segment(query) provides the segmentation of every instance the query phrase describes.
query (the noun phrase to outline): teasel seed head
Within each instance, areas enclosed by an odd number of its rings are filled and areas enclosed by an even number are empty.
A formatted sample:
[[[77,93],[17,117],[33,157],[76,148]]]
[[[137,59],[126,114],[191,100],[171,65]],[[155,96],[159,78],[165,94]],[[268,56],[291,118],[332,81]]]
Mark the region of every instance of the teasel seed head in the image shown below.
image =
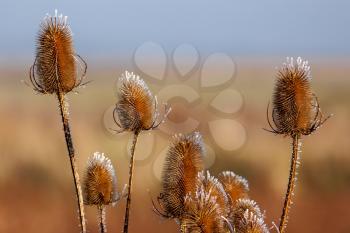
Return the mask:
[[[251,212],[247,209],[244,213],[242,218],[237,226],[235,226],[235,229],[237,233],[269,233],[269,231],[265,223],[264,222],[263,218],[260,217]]]
[[[200,233],[224,233],[228,232],[223,218],[224,214],[218,203],[216,195],[213,195],[213,190],[205,188],[202,184],[195,193],[190,193],[186,195],[185,200],[185,210],[182,216],[180,221],[183,232]]]
[[[117,179],[115,173],[115,171],[110,160],[102,153],[96,152],[89,159],[84,180],[84,204],[89,205],[95,205],[99,206],[112,204],[119,200],[119,195],[116,188]]]
[[[308,135],[313,132],[325,122],[329,117],[324,119],[316,97],[313,93],[311,87],[311,70],[308,62],[299,57],[295,60],[292,58],[287,58],[287,62],[283,64],[282,68],[279,70],[273,96],[272,117],[275,127],[270,123],[268,109],[267,112],[267,116],[268,122],[271,128],[271,132],[278,134],[290,135],[291,136],[298,134]]]
[[[37,39],[36,54],[35,61],[30,70],[30,79],[35,90],[40,93],[49,93],[49,94],[61,92],[62,93],[68,93],[76,87],[80,85],[85,75],[87,66],[85,62],[80,56],[75,53],[72,38],[72,33],[67,21],[67,16],[59,15],[55,9],[55,15],[53,16],[47,14],[41,24]],[[82,70],[81,78],[78,78],[77,62],[79,66]]]
[[[203,188],[208,192],[210,192],[212,196],[216,197],[216,201],[219,206],[222,210],[223,216],[227,216],[230,210],[229,208],[230,204],[229,203],[229,199],[225,191],[223,186],[218,180],[218,179],[211,175],[209,171],[204,172],[204,171],[198,173],[197,180],[197,190]]]
[[[119,80],[118,101],[114,110],[113,115],[115,122],[120,128],[120,132],[127,131],[138,132],[142,130],[148,130],[157,128],[164,120],[170,112],[170,108],[165,105],[165,113],[163,117],[159,117],[158,106],[157,99],[152,94],[150,90],[146,84],[143,79],[136,75],[132,72],[125,71],[125,73],[121,76]],[[119,122],[117,119],[118,116]]]
[[[197,176],[198,172],[202,171],[204,166],[202,159],[204,151],[203,147],[202,136],[197,132],[186,135],[179,134],[174,136],[172,144],[168,151],[163,169],[162,178],[162,191],[159,197],[160,204],[164,211],[163,217],[178,218],[183,214],[185,196],[196,191]]]
[[[247,210],[252,213],[259,218],[264,219],[264,215],[262,214],[260,209],[256,202],[253,200],[247,198],[244,198],[236,200],[233,209],[233,211],[231,212],[229,217],[235,227],[239,226],[240,223],[244,217],[244,215]]]
[[[244,178],[243,177],[238,175],[231,171],[224,171],[219,174],[218,179],[221,183],[228,196],[232,206],[238,199],[243,198],[247,198],[248,196],[249,188],[248,181]]]

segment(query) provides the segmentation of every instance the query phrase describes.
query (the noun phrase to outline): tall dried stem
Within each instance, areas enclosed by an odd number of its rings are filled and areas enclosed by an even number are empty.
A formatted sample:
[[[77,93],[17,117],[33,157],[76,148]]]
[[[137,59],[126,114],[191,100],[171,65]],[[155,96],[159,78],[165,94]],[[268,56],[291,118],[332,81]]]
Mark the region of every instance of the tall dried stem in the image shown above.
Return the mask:
[[[289,178],[284,204],[282,214],[281,216],[279,229],[280,233],[286,232],[285,231],[287,225],[289,213],[290,208],[293,202],[292,201],[292,196],[294,195],[294,191],[296,186],[297,176],[297,170],[299,166],[300,152],[301,154],[300,148],[301,146],[300,135],[297,134],[293,136],[292,149],[292,153],[290,169]]]
[[[72,171],[77,200],[78,202],[78,208],[81,231],[81,232],[85,233],[86,232],[86,228],[84,211],[84,207],[81,187],[79,175],[77,168],[75,156],[75,152],[73,143],[70,130],[69,119],[69,114],[68,105],[66,101],[64,93],[58,90],[57,95],[59,102],[60,110],[63,126],[66,143],[70,160],[70,163]]]
[[[105,223],[105,207],[102,205],[101,204],[98,208],[98,212],[99,224],[100,233],[106,233],[107,231]]]
[[[135,131],[133,136],[133,140],[130,151],[131,152],[131,156],[129,166],[129,178],[128,183],[127,200],[125,212],[124,225],[123,232],[126,233],[128,232],[129,220],[129,215],[131,204],[131,200],[132,184],[134,165],[134,161],[135,149],[139,132]]]

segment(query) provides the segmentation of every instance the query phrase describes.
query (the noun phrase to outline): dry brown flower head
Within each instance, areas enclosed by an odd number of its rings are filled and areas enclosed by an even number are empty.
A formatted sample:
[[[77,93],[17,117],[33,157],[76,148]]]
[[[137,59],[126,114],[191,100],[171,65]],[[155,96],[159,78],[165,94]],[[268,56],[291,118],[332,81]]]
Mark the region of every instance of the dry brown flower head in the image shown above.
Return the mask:
[[[213,176],[211,176],[209,171],[204,172],[204,171],[198,173],[197,184],[197,190],[203,187],[205,191],[211,193],[211,196],[216,197],[216,202],[221,209],[223,216],[227,216],[230,210],[229,205],[230,207],[229,199],[226,192],[225,191],[222,184],[218,181],[218,179]]]
[[[61,92],[66,94],[81,84],[86,72],[86,63],[80,56],[75,53],[73,45],[71,30],[67,22],[67,16],[58,15],[56,10],[54,16],[48,15],[46,16],[41,24],[40,30],[38,34],[36,52],[36,58],[34,63],[30,70],[30,79],[36,91],[40,93],[47,93],[51,94]],[[81,67],[82,73],[78,80],[78,73],[77,64],[79,64],[79,70]]]
[[[311,71],[308,62],[299,57],[295,60],[292,58],[287,58],[287,62],[284,63],[278,74],[273,96],[272,119],[275,125],[275,127],[270,123],[268,109],[267,110],[267,119],[273,133],[293,136],[297,134],[309,135],[322,125],[329,117],[324,119],[316,97],[311,90]]]
[[[198,172],[203,171],[203,163],[202,159],[203,153],[203,144],[201,136],[198,132],[186,135],[175,135],[174,137],[166,158],[163,170],[162,179],[162,192],[159,198],[160,203],[165,212],[162,216],[167,217],[179,218],[182,214],[184,210],[184,200],[186,195],[190,193],[194,193],[196,189],[196,181]]]
[[[248,181],[244,178],[243,177],[238,175],[231,171],[224,171],[219,174],[218,179],[221,183],[222,184],[224,189],[229,197],[230,201],[233,206],[237,199],[243,198],[247,198],[248,196],[249,188]]]
[[[185,202],[185,210],[183,215],[180,221],[183,232],[200,233],[228,233],[226,226],[225,228],[224,214],[217,201],[217,196],[213,195],[212,190],[207,190],[203,185],[194,193],[186,195]]]
[[[114,120],[120,129],[121,130],[117,132],[130,131],[135,132],[139,132],[142,130],[148,130],[157,128],[164,120],[169,113],[171,109],[165,106],[165,112],[164,116],[160,118],[159,116],[157,99],[154,97],[146,84],[143,79],[131,72],[125,71],[125,73],[121,76],[119,80],[118,101],[115,109],[113,113]]]
[[[115,202],[119,199],[119,195],[116,189],[116,179],[115,172],[110,160],[106,157],[105,157],[103,153],[95,152],[93,156],[89,159],[85,177],[84,182],[84,203],[87,205],[99,205],[97,206],[107,205],[111,204]]]

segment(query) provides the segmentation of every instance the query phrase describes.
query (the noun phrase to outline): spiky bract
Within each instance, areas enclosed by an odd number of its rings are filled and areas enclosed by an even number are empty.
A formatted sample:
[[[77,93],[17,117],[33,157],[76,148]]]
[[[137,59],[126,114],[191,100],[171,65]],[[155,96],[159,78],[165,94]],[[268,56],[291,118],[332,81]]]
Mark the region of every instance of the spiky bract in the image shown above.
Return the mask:
[[[195,192],[197,175],[203,168],[203,163],[202,159],[203,153],[203,144],[201,136],[198,132],[186,135],[178,135],[174,136],[172,145],[170,147],[165,162],[162,175],[162,192],[160,196],[161,202],[165,212],[165,215],[169,217],[178,218],[183,214],[184,208],[184,200],[186,195]]]
[[[90,157],[86,171],[84,182],[84,203],[87,205],[97,205],[99,206],[104,205],[108,205],[117,201],[118,195],[116,188],[116,177],[115,172],[110,160],[102,153],[96,152]]]

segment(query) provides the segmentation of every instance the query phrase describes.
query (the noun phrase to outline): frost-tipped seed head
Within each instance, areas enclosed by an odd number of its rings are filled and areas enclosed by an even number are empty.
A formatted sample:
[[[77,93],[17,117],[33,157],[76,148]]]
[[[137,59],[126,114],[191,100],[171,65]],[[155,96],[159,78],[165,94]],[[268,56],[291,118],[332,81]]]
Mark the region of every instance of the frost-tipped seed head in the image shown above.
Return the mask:
[[[207,191],[208,192],[210,192],[213,197],[216,197],[216,201],[224,216],[226,217],[230,210],[229,207],[229,199],[224,189],[222,184],[218,181],[218,179],[213,176],[211,176],[209,171],[205,172],[203,171],[198,173],[197,180],[197,190],[203,189]]]
[[[81,79],[77,81],[77,69],[76,62],[79,61],[83,67],[85,76],[86,64],[78,55],[76,55],[73,47],[72,34],[71,30],[67,22],[67,16],[58,15],[56,10],[54,16],[47,14],[45,18],[43,19],[37,39],[36,54],[36,59],[30,71],[30,78],[35,90],[41,93],[56,93],[60,92],[65,93],[69,92],[81,83]]]
[[[167,154],[162,175],[162,192],[160,196],[161,204],[164,209],[166,216],[177,218],[181,216],[184,210],[184,202],[185,196],[189,193],[194,193],[196,188],[197,173],[203,170],[203,163],[202,159],[203,155],[203,144],[201,136],[198,132],[186,135],[178,135],[174,136],[172,144]]]
[[[233,210],[230,214],[230,218],[233,223],[233,225],[237,227],[240,223],[244,217],[244,215],[247,210],[252,213],[259,218],[264,219],[264,215],[262,214],[260,209],[256,202],[255,201],[250,199],[244,198],[245,199],[240,199],[236,200],[234,205]]]
[[[298,133],[302,133],[306,134],[312,126],[316,108],[315,100],[311,88],[311,71],[307,61],[304,60],[299,57],[296,61],[292,58],[287,58],[287,62],[283,64],[282,68],[279,71],[273,96],[273,104],[272,117],[278,132],[287,135],[292,135]]]
[[[224,214],[217,201],[217,196],[213,195],[212,190],[206,190],[204,186],[202,186],[194,193],[186,195],[185,200],[185,211],[180,221],[183,232],[200,233],[225,233],[228,231],[225,227],[224,219],[221,217],[225,215]]]
[[[143,79],[131,72],[126,71],[119,79],[118,101],[116,105],[116,109],[120,123],[121,130],[137,132],[136,131],[151,129],[154,125],[158,114],[155,108],[155,99],[151,92],[146,84]]]
[[[116,188],[116,183],[117,181],[114,169],[110,161],[103,153],[95,152],[94,155],[89,158],[83,185],[84,185],[84,203],[87,205],[96,205],[100,206],[104,205],[108,205],[117,201],[119,195]]]
[[[218,179],[221,183],[223,185],[224,189],[229,197],[229,199],[233,206],[236,201],[237,200],[241,198],[247,198],[248,196],[249,188],[248,181],[244,178],[243,177],[238,175],[231,171],[224,171],[219,174]]]
[[[244,213],[242,219],[240,219],[239,224],[236,226],[235,227],[237,233],[269,233],[269,231],[265,223],[264,222],[263,218],[260,217],[251,212],[247,209]]]

